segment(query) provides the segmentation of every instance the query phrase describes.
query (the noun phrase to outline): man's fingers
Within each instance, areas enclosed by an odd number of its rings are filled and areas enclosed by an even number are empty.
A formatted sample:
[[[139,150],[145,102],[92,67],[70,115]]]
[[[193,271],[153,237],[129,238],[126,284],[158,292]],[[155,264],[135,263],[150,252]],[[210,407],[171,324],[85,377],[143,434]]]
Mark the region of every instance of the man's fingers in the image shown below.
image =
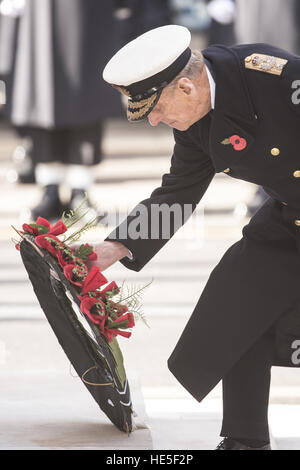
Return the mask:
[[[98,257],[96,261],[87,261],[86,264],[89,270],[94,265],[98,267],[102,271],[107,269],[124,256],[126,256],[127,250],[121,243],[108,241],[104,241],[102,242],[92,242],[90,243]],[[86,242],[74,242],[69,246],[74,250],[78,249],[80,245],[84,244]]]

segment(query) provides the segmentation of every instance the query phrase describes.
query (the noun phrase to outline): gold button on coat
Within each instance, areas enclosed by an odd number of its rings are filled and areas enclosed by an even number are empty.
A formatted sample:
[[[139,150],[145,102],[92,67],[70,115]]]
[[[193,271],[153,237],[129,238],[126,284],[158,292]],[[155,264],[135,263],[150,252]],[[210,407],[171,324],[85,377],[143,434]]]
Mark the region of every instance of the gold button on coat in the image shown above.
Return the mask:
[[[271,154],[274,156],[278,156],[280,154],[280,150],[277,148],[272,148],[271,150]]]
[[[300,170],[296,170],[293,174],[293,175],[295,178],[299,178],[300,176]]]
[[[293,222],[298,226],[300,226],[300,220],[298,219],[297,219]]]
[[[223,172],[228,173],[230,170],[230,168],[226,168]]]

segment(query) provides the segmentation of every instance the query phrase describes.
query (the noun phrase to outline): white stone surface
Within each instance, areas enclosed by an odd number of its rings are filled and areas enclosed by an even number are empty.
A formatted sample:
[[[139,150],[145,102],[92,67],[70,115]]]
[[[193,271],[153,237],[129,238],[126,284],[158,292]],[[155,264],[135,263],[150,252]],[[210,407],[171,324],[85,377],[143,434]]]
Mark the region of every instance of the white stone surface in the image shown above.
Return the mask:
[[[29,371],[9,372],[0,372],[1,391],[0,410],[0,449],[59,449],[63,450],[72,449],[152,449],[151,433],[147,425],[142,395],[139,386],[136,376],[128,374],[130,383],[134,408],[137,413],[135,420],[136,429],[129,435],[117,429],[110,421],[98,406],[79,379],[63,372],[37,370],[33,372]]]

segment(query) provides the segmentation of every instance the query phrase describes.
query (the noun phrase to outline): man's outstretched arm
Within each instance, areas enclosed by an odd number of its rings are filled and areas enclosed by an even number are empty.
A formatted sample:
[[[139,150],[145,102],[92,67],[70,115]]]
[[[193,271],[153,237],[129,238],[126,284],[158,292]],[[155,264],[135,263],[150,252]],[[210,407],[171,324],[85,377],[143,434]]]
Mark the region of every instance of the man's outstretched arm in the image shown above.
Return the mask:
[[[110,233],[106,239],[96,247],[98,254],[98,260],[97,265],[103,270],[110,266],[116,261],[120,260],[123,265],[135,271],[140,271],[147,262],[171,239],[174,234],[186,221],[195,209],[208,187],[215,173],[210,157],[206,154],[189,139],[184,132],[174,132],[175,144],[169,173],[163,175],[161,186],[155,189],[148,199],[141,201],[118,227]],[[133,255],[133,259],[129,260],[130,251]],[[176,217],[176,213],[181,213],[182,217]],[[165,233],[165,225],[168,229],[168,234]],[[160,209],[162,215],[157,215]],[[172,207],[175,212],[171,211]]]

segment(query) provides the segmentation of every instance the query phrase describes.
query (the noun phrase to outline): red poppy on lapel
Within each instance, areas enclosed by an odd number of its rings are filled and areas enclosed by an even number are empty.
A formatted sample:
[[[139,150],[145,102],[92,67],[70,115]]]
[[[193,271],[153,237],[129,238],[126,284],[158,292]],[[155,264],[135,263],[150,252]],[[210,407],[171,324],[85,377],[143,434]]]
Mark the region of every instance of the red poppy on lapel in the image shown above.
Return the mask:
[[[234,135],[229,138],[230,142],[233,146],[235,150],[243,150],[246,146],[247,144],[246,139],[242,138],[241,137],[237,135]]]
[[[236,135],[233,135],[228,138],[224,139],[221,143],[224,145],[226,145],[231,144],[235,150],[239,151],[244,149],[247,145],[247,143],[246,139],[243,138],[238,135],[234,134]]]

